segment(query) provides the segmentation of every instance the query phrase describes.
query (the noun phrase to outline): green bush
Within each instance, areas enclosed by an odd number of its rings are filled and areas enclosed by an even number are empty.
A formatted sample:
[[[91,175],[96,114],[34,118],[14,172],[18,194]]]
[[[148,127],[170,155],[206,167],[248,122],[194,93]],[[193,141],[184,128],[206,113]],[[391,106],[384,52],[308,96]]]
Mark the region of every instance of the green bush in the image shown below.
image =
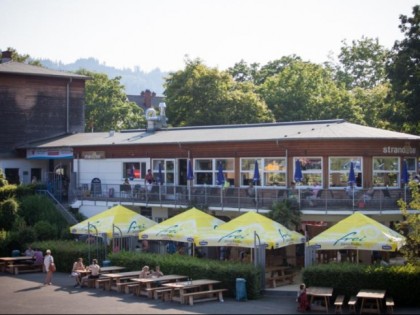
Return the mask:
[[[185,255],[173,254],[156,254],[148,253],[126,252],[122,252],[109,254],[108,257],[111,261],[113,265],[119,265],[124,266],[129,270],[140,270],[145,264],[154,269],[156,265],[160,266],[162,271],[166,274],[176,274],[185,275],[194,279],[203,279],[207,278],[221,281],[221,287],[228,289],[230,295],[234,295],[236,288],[236,278],[243,278],[246,280],[247,294],[248,299],[256,299],[260,297],[261,286],[260,277],[261,271],[252,264],[246,263],[223,261],[202,258],[202,259]]]

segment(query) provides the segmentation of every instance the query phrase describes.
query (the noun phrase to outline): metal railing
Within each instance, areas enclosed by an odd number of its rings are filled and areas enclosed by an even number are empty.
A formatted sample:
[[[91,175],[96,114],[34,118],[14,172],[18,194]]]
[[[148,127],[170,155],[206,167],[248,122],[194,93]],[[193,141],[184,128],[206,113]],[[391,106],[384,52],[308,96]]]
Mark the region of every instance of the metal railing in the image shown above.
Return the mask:
[[[131,203],[146,206],[156,206],[181,207],[195,206],[204,209],[210,208],[236,210],[245,209],[270,210],[274,203],[289,200],[291,206],[301,210],[356,210],[360,209],[367,210],[399,210],[397,202],[401,198],[410,203],[411,195],[402,189],[375,189],[372,195],[368,195],[368,190],[358,190],[348,196],[344,188],[330,189],[321,189],[315,197],[308,189],[298,190],[298,195],[290,196],[288,189],[273,187],[257,187],[254,194],[250,195],[247,187],[235,187],[223,188],[219,186],[183,186],[155,185],[150,191],[138,185],[129,188],[111,184],[102,184],[91,187],[89,183],[69,192],[70,202],[78,201],[82,203],[85,201],[117,203]]]
[[[73,214],[69,211],[65,207],[50,191],[46,190],[37,190],[37,193],[48,197],[53,201],[56,207],[56,208],[68,223],[73,225],[78,223],[77,219],[75,218]]]

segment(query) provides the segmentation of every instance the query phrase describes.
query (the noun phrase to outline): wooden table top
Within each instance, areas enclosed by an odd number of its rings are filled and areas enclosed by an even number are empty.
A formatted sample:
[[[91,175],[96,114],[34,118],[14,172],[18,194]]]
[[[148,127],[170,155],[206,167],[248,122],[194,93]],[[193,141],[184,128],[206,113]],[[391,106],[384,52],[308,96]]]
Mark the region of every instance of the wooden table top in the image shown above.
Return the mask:
[[[320,296],[332,296],[333,292],[333,288],[327,287],[308,287],[306,290],[307,295]]]
[[[154,276],[153,276],[150,278],[133,278],[129,279],[135,282],[147,283],[150,282],[167,281],[178,280],[188,278],[187,276],[179,275],[166,275],[158,277]]]
[[[175,288],[182,288],[195,287],[205,285],[216,284],[221,282],[217,280],[205,279],[199,279],[197,280],[192,280],[191,283],[189,281],[173,282],[167,283],[163,283],[162,286],[165,286]]]
[[[124,277],[138,276],[139,275],[141,271],[128,271],[130,272],[112,273],[102,273],[101,276],[103,277],[107,277],[111,278],[116,279]]]
[[[18,256],[14,257],[0,257],[0,261],[9,262],[24,260],[34,260],[34,257],[30,256]]]
[[[382,299],[385,297],[386,291],[387,290],[380,290],[366,289],[362,289],[358,292],[357,297],[360,298],[367,298],[378,299]]]

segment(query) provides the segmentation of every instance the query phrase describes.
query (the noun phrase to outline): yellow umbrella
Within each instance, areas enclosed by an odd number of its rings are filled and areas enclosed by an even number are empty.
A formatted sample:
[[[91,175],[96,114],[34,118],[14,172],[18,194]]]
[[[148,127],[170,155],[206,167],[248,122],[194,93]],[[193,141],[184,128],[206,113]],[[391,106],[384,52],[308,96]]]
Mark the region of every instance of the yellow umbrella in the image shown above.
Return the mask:
[[[73,234],[81,234],[96,233],[100,234],[105,232],[109,238],[113,238],[114,232],[120,236],[136,235],[141,231],[145,230],[145,229],[157,224],[156,222],[145,217],[121,205],[113,207],[87,219],[77,224],[70,227],[70,232]]]
[[[218,226],[225,222],[204,212],[195,208],[183,212],[149,228],[144,231],[139,233],[139,239],[158,240],[167,240],[183,242],[194,242],[195,235],[212,231]]]
[[[405,242],[405,237],[402,235],[363,214],[359,212],[355,212],[355,213],[342,220],[313,238],[308,243],[308,245],[312,245],[321,250],[350,249],[363,250],[386,251],[394,251],[402,247]]]
[[[268,249],[279,248],[289,245],[304,243],[306,238],[299,233],[288,229],[279,223],[256,212],[248,212],[220,226],[214,231],[210,233],[198,236],[195,240],[196,246],[229,246],[253,248],[257,245],[264,244]],[[259,240],[258,244],[255,244],[255,232],[258,236]]]

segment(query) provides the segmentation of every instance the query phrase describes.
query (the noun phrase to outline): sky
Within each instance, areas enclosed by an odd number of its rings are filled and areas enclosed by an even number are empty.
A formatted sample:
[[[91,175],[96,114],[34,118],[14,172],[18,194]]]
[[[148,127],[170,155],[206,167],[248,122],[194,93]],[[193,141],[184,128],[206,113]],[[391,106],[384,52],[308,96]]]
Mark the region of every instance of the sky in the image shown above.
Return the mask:
[[[243,60],[249,64],[256,63],[263,65],[271,61],[294,54],[306,61],[321,63],[329,60],[329,56],[337,57],[344,40],[350,45],[353,40],[360,40],[364,37],[377,38],[382,46],[391,49],[395,41],[405,38],[399,29],[400,14],[412,16],[412,9],[420,1],[408,0],[117,0],[0,0],[0,49],[14,48],[21,54],[28,54],[33,58],[50,60],[67,64],[82,58],[94,58],[102,64],[120,69],[126,68],[142,70],[148,72],[158,68],[162,71],[175,71],[184,69],[186,60],[200,58],[206,66],[224,70]]]

